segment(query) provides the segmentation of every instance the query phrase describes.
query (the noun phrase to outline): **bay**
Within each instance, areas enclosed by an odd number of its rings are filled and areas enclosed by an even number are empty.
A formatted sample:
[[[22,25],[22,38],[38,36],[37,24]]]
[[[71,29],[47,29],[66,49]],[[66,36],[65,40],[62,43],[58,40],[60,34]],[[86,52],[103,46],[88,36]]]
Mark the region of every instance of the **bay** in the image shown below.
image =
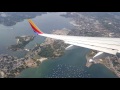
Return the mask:
[[[96,64],[88,68],[85,66],[86,62],[86,58],[85,57],[86,55],[89,51],[89,49],[82,48],[78,47],[78,48],[68,51],[66,51],[64,55],[61,57],[54,59],[50,59],[46,61],[43,62],[39,67],[35,68],[29,68],[24,70],[18,77],[21,78],[21,77],[24,78],[116,78],[117,76],[112,72],[104,66],[99,64]],[[16,43],[15,37],[17,36],[26,35],[35,35],[30,26],[26,18],[24,21],[16,23],[16,25],[8,27],[6,26],[0,25],[0,54],[7,54],[19,57],[20,58],[24,57],[24,56],[27,52],[24,51],[20,52],[21,51],[15,52],[11,51],[6,48],[11,45]],[[64,14],[66,12],[60,12],[56,13],[49,13],[39,16],[36,17],[32,19],[39,28],[46,33],[50,33],[54,30],[65,28],[71,29],[73,27],[70,23],[69,24],[70,20],[69,18],[65,18],[61,16],[60,15],[60,14]],[[45,39],[46,38],[42,37],[36,35],[36,38],[28,44],[25,48],[33,48],[36,42],[37,43],[42,43]]]

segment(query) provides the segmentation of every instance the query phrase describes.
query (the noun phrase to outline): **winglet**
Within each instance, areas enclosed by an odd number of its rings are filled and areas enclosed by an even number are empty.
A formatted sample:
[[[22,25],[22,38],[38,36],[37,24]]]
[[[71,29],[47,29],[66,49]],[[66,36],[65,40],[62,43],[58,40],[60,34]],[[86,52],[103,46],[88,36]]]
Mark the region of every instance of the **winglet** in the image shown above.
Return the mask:
[[[28,19],[28,21],[33,29],[33,31],[37,33],[38,34],[43,34],[43,33],[34,23],[31,19]]]

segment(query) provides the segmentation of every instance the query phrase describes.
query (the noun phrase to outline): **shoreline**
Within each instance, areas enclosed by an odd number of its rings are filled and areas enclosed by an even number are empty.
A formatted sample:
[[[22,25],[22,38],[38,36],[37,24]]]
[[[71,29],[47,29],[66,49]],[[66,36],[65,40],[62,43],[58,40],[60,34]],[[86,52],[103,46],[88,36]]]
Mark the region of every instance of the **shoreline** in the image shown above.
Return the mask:
[[[9,56],[8,54],[8,58],[10,58],[11,61],[9,61],[7,61],[7,56],[3,57],[0,62],[1,62],[1,68],[3,68],[2,66],[5,65],[4,71],[7,71],[7,69],[11,68],[13,63],[13,66],[13,71],[15,67],[14,68],[14,63],[17,67],[16,62],[18,60],[28,60],[28,62],[25,62],[29,65],[26,67],[24,63],[19,61],[17,63],[19,67],[19,69],[18,68],[15,70],[19,70],[17,72],[21,72],[20,70],[24,70],[24,68],[34,67],[41,63],[45,60],[48,60],[44,58],[54,58],[59,57],[64,54],[64,47],[68,46],[66,45],[62,42],[56,41],[52,39],[47,38],[45,42],[36,46],[32,49],[31,50],[25,49],[23,49],[29,52],[27,52],[28,56],[27,55],[23,58],[16,58],[13,56]],[[68,14],[73,20],[70,22],[75,28],[72,30],[71,35],[84,36],[91,36],[114,37],[119,37],[120,35],[115,33],[114,34],[108,29],[102,26],[105,26],[97,19],[91,17],[87,17],[86,15],[79,13],[70,13],[72,14]],[[110,57],[110,59],[108,58],[105,60],[100,61],[99,63],[103,65],[112,71],[120,76],[120,60],[115,58],[116,57]],[[87,61],[86,66],[90,67],[90,66],[95,63],[90,63],[89,60],[91,58],[86,56]],[[4,75],[3,71],[1,69],[0,74],[1,75],[0,77],[3,77]],[[14,73],[17,75],[20,73],[15,73],[17,71],[13,72],[12,70],[12,73]],[[102,22],[104,22],[104,20],[102,17]],[[109,25],[109,17],[107,22],[108,22]],[[23,63],[22,67],[19,66]],[[118,29],[115,29],[115,31],[113,28],[114,32]],[[80,17],[75,17],[75,16],[79,16]],[[39,60],[40,57],[42,60]],[[38,62],[36,61],[38,58]],[[69,16],[65,16],[68,17],[69,19]],[[18,42],[20,41],[18,40],[17,40]],[[15,61],[13,62],[10,62],[12,61]],[[113,25],[112,22],[111,24]],[[12,77],[14,76],[9,76]],[[52,45],[51,43],[52,41]],[[23,50],[22,48],[21,50]],[[55,50],[56,48],[56,52]],[[41,54],[42,56],[40,56]],[[106,23],[105,24],[106,26]],[[43,59],[42,58],[43,56]]]
[[[91,55],[92,51],[92,49],[86,56],[86,61],[87,59],[86,66],[86,67],[90,68],[89,67],[94,64],[99,64],[103,65],[107,68],[117,76],[120,78],[120,72],[119,72],[115,69],[113,64],[110,58],[112,57],[110,57],[103,59],[97,60],[97,62],[92,62],[94,63],[89,62],[89,61],[94,55],[95,54]],[[93,50],[93,52],[94,52],[94,51]]]
[[[29,49],[24,49],[25,46],[29,43],[34,40],[35,36],[31,35],[26,35],[22,36],[18,36],[14,38],[16,38],[16,44],[12,45],[8,47],[8,50],[15,51],[21,51],[26,50],[24,51],[29,51]]]
[[[33,49],[27,50],[28,49],[23,49],[21,50],[26,50],[28,51],[27,55],[24,56],[26,57],[21,58],[13,57],[15,56],[10,56],[6,54],[4,55],[0,55],[0,62],[1,66],[5,64],[5,66],[4,67],[0,67],[0,77],[3,78],[9,78],[18,77],[22,71],[28,68],[34,68],[38,66],[43,62],[49,59],[50,58],[57,58],[63,55],[65,49],[63,48],[66,48],[66,44],[65,44],[62,42],[61,41],[59,42],[55,40],[48,38],[46,38],[44,42],[40,44],[36,44]],[[69,30],[64,28],[60,30],[56,30],[51,33],[58,34],[63,34],[67,35],[69,32]],[[47,52],[48,54],[47,53],[46,55],[46,51],[50,51],[48,50],[52,50],[51,52]],[[60,47],[55,47],[58,46]],[[10,63],[12,64],[9,64]]]

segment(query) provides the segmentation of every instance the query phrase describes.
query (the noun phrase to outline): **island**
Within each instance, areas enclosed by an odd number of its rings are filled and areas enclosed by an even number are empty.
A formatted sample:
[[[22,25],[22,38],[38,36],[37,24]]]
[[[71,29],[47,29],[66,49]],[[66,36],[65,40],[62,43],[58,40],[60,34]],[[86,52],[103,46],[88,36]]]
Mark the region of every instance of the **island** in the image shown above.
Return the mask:
[[[46,38],[44,42],[45,43],[37,44],[36,44],[34,48],[30,50],[26,56],[24,57],[31,57],[35,59],[39,59],[40,57],[49,58],[54,58],[62,56],[64,54],[65,48],[69,45],[66,44],[62,41],[57,40],[49,38]],[[61,29],[63,30],[53,30],[52,34],[53,33],[54,34],[58,34],[61,35],[59,34],[66,35],[71,31],[65,28]]]
[[[27,50],[23,48],[31,41],[34,40],[35,36],[31,35],[32,36],[28,35],[30,36],[25,35],[27,36],[18,36],[16,37],[17,43],[18,44],[12,45],[9,47],[7,48],[10,50],[14,51]],[[28,49],[27,51],[29,51]]]
[[[55,30],[51,33],[55,34],[70,35],[78,36],[82,36],[101,37],[115,37],[119,38],[120,36],[120,14],[114,14],[116,15],[109,13],[101,13],[103,12],[97,13],[99,12],[94,13],[76,12],[68,12],[65,14],[60,16],[62,16],[67,18],[71,18],[70,24],[71,24],[75,27],[70,30],[63,28],[65,29],[59,30]],[[44,42],[40,44],[35,44],[34,48],[30,49],[26,55],[22,58],[18,58],[13,56],[5,55],[0,55],[0,77],[2,78],[6,78],[17,77],[24,69],[29,68],[33,68],[38,66],[44,61],[49,59],[50,58],[56,58],[62,56],[64,53],[65,49],[68,45],[63,42],[64,41],[59,41],[54,39],[46,38]],[[93,58],[93,57],[98,51],[91,50],[86,56],[87,61],[86,66],[89,67],[93,64],[101,64],[105,66],[115,73],[119,78],[120,76],[120,57],[113,55],[107,56],[106,58],[102,59],[100,59],[91,63],[90,64],[89,59]],[[18,41],[16,45],[12,45],[8,48],[14,51],[21,50],[23,50],[25,46],[30,41],[28,41],[24,43],[19,40],[16,41]],[[22,37],[18,37],[19,39]],[[6,15],[1,15],[4,16]],[[30,38],[29,40],[31,41]]]
[[[59,41],[54,39],[46,38],[44,42],[40,44],[37,44],[33,47],[35,48],[30,49],[27,54],[23,58],[19,58],[5,54],[0,55],[0,78],[13,78],[18,77],[21,72],[27,68],[34,68],[40,65],[42,62],[51,58],[56,58],[62,56],[64,53],[65,49],[68,45],[63,42],[64,41]],[[26,44],[27,43],[22,43],[27,41],[28,42],[33,39],[34,36],[20,36],[15,38],[19,39],[18,41],[17,39],[17,43],[16,47],[11,48],[14,50],[20,50],[18,49],[17,45],[21,44],[22,48],[20,47],[21,51],[23,48]],[[71,31],[65,28],[61,29],[63,30],[53,30],[52,34],[59,34],[66,35]],[[17,47],[17,49],[15,48]]]

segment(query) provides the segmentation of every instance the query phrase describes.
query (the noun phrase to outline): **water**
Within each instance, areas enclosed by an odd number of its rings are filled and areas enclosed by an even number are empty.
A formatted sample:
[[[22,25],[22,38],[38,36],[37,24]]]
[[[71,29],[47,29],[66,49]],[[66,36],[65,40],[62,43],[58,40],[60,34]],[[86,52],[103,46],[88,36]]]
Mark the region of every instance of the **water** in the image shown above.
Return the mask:
[[[47,61],[44,61],[39,67],[35,68],[30,68],[23,71],[19,77],[30,78],[30,77],[35,78],[40,78],[38,77],[45,78],[111,78],[111,77],[113,78],[118,77],[116,75],[111,72],[111,71],[102,65],[99,64],[95,65],[91,66],[93,67],[88,68],[85,66],[86,62],[86,60],[85,56],[88,51],[90,50],[82,48],[81,48],[78,48],[74,49],[70,51],[66,51],[66,53],[61,57],[56,59],[52,59]]]
[[[15,37],[17,36],[26,35],[35,35],[33,31],[32,30],[32,29],[27,20],[26,18],[23,22],[18,22],[16,25],[8,27],[6,26],[0,25],[0,41],[3,43],[0,43],[0,54],[7,54],[16,56],[20,58],[21,57],[25,57],[23,56],[27,53],[24,51],[21,52],[21,51],[14,52],[7,49],[7,47],[11,45],[16,43]],[[65,28],[65,27],[68,28],[72,27],[73,26],[68,23],[69,21],[70,20],[63,17],[62,17],[59,15],[64,13],[65,12],[61,13],[63,12],[59,13],[53,13],[55,14],[51,13],[45,14],[41,16],[37,16],[36,18],[32,19],[39,28],[46,33],[51,33],[52,31],[53,30]],[[42,43],[45,38],[44,37],[36,36],[37,37],[24,48],[33,48],[36,42],[37,43]],[[12,28],[14,29],[11,29]]]
[[[84,78],[89,78],[93,77],[102,78],[109,77],[116,78],[117,76],[104,66],[99,64],[91,66],[90,68],[85,67],[86,61],[85,55],[88,53],[89,49],[81,48],[77,48],[69,51],[66,51],[64,55],[63,56],[56,59],[51,59],[43,62],[39,67],[35,68],[29,68],[23,71],[19,76],[19,77],[23,77],[30,78],[30,77],[37,78],[41,77],[44,78],[44,77],[49,78],[77,78],[75,77]],[[0,25],[0,54],[6,54],[13,55],[19,57],[25,57],[23,56],[27,53],[25,52],[14,52],[7,50],[7,47],[11,45],[16,43],[15,36],[28,35],[34,35],[34,34],[27,20],[22,21],[24,22],[19,22],[15,25],[10,27],[5,27],[7,26]],[[72,28],[72,25],[69,23],[70,19],[59,16],[63,13],[62,12],[60,13],[48,13],[41,16],[37,16],[36,18],[32,19],[41,30],[47,33],[51,33],[52,31],[53,30],[65,28]],[[37,37],[24,48],[30,48],[34,47],[35,43],[41,43],[43,42],[45,38],[44,37],[36,36]],[[14,29],[11,29],[12,28]]]

